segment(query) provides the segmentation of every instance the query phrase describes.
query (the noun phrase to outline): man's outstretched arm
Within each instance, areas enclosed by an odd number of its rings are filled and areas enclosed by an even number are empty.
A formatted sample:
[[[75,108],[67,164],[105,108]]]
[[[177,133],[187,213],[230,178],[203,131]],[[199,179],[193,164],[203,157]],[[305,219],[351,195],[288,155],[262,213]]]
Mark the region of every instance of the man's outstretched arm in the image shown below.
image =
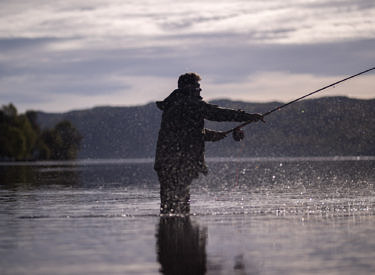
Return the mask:
[[[205,103],[204,110],[204,115],[205,119],[215,121],[237,121],[235,122],[252,121],[256,122],[262,120],[263,120],[263,116],[260,114],[254,114],[246,113],[245,111],[241,110],[235,110],[233,109],[220,107],[216,105]]]

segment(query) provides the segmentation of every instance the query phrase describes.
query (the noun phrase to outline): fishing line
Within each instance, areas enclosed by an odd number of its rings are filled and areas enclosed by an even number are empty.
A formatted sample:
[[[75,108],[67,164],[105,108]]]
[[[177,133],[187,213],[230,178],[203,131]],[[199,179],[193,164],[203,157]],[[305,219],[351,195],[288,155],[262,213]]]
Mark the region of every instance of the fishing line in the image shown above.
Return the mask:
[[[298,98],[289,102],[279,106],[261,115],[264,117],[287,106],[307,97],[331,87],[348,80],[368,72],[375,69],[375,66],[371,68],[366,70],[348,77],[328,85],[321,88],[305,95]],[[232,132],[240,130],[243,127],[253,122],[253,120],[249,120],[223,133],[228,134]]]

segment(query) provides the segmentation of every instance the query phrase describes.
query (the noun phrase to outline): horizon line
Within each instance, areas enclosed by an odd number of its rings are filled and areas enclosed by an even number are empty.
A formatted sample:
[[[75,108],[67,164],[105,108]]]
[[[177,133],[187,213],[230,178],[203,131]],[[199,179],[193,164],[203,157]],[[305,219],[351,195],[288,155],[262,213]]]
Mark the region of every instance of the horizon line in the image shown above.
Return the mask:
[[[143,104],[115,105],[117,104],[109,105],[97,105],[89,107],[85,107],[74,109],[70,109],[63,111],[49,111],[34,109],[27,109],[19,114],[25,113],[29,111],[33,111],[43,113],[55,114],[66,113],[81,111],[89,110],[99,108],[133,108],[146,106],[154,103],[157,101],[149,101]],[[260,104],[266,104],[275,103],[284,104],[290,101],[280,101],[276,100],[264,101],[249,101],[238,99],[223,98],[217,97],[219,98],[214,98],[206,100],[207,102],[222,101],[227,101],[237,103]],[[375,96],[371,98],[362,98],[352,97],[344,95],[331,95],[329,96],[314,96],[309,98],[303,99],[300,101],[315,100],[325,98],[345,98],[349,99],[366,101],[371,100],[375,100]],[[7,104],[2,104],[2,106],[6,106],[12,104],[18,109],[16,105],[12,101]]]

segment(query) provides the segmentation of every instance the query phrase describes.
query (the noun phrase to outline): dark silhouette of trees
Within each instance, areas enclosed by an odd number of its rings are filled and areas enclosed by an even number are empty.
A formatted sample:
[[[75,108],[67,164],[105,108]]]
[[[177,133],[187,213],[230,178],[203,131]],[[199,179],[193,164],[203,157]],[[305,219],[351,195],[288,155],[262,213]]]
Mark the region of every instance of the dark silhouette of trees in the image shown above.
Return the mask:
[[[19,115],[16,108],[12,103],[0,109],[0,160],[66,160],[75,159],[79,150],[82,137],[76,128],[70,122],[65,120],[58,123],[54,128],[41,130],[37,122],[37,113],[33,111],[28,111],[24,114]]]
[[[65,120],[60,122],[52,129],[47,129],[42,132],[42,139],[48,150],[50,151],[44,152],[44,154],[55,160],[67,160],[76,158],[79,147],[82,137],[74,126],[69,122],[69,121]]]

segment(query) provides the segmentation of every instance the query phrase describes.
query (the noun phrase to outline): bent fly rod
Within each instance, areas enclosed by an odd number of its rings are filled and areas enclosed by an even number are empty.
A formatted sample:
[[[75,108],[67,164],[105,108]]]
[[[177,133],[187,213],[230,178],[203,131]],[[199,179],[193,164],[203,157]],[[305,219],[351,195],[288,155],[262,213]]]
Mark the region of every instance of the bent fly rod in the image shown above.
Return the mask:
[[[302,99],[331,87],[348,80],[350,79],[366,73],[370,71],[375,69],[375,67],[366,70],[348,77],[331,84],[307,94],[289,102],[279,106],[261,115],[264,117],[287,106],[296,102]],[[239,130],[243,127],[255,121],[249,120],[229,130],[224,132],[225,135]]]

